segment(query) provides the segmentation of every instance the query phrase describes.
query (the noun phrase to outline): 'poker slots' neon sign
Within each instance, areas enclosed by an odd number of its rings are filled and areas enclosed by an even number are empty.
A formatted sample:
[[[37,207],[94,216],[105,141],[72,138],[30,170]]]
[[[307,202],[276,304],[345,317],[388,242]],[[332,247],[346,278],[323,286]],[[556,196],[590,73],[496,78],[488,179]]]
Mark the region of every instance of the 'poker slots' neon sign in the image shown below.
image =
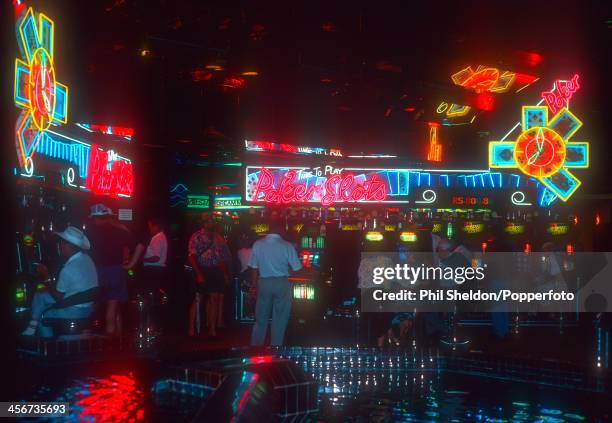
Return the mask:
[[[298,171],[294,169],[289,170],[279,177],[275,178],[271,171],[262,166],[259,172],[251,197],[250,201],[274,204],[305,203],[319,201],[323,207],[330,206],[338,202],[384,202],[387,198],[387,185],[375,172],[363,179],[356,178],[353,173],[341,174],[335,174],[320,179],[315,183],[309,185],[303,182],[296,181]]]

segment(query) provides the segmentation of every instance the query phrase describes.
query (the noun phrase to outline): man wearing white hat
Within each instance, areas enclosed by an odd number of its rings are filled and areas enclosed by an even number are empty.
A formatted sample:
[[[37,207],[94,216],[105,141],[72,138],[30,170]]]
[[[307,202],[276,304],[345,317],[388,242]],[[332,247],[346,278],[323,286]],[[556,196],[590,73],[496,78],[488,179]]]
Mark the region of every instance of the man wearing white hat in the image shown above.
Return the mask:
[[[83,252],[90,249],[90,242],[82,231],[69,225],[64,232],[56,232],[60,240],[60,254],[67,259],[60,272],[57,282],[54,286],[46,282],[46,289],[35,293],[32,303],[32,316],[29,326],[22,334],[28,336],[36,335],[37,330],[40,336],[52,336],[52,329],[38,323],[43,313],[56,302],[63,299],[98,286],[98,280],[95,266],[91,258]],[[87,318],[92,312],[93,302],[83,303],[63,308],[51,309],[45,313],[45,317],[62,319],[81,318]],[[43,267],[43,272],[49,272]]]

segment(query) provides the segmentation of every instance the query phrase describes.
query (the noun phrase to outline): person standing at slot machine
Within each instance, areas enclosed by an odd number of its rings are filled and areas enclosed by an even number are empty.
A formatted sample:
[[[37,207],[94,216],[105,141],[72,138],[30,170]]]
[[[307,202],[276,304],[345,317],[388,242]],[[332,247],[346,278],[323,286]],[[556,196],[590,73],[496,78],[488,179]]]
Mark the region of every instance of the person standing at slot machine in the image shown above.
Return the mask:
[[[88,234],[92,247],[92,258],[97,268],[102,300],[106,301],[105,330],[108,335],[122,335],[122,317],[121,306],[128,301],[127,273],[123,267],[124,263],[128,262],[130,258],[131,236],[128,230],[117,221],[111,209],[103,204],[92,205],[90,215],[94,224],[88,226]]]
[[[296,248],[280,236],[285,231],[282,223],[278,221],[273,221],[270,226],[268,235],[254,243],[249,266],[252,270],[252,282],[257,284],[256,321],[253,327],[251,342],[251,346],[260,346],[264,344],[265,339],[268,328],[268,322],[272,313],[271,345],[278,346],[283,344],[284,336],[288,321],[291,308],[291,284],[288,279],[290,267],[294,272],[299,270],[303,267],[298,258]]]
[[[194,336],[198,301],[198,296],[202,294],[206,295],[206,320],[209,336],[213,337],[217,336],[216,330],[218,326],[224,295],[225,286],[229,284],[229,269],[231,258],[229,248],[224,238],[215,230],[214,222],[210,213],[202,213],[202,227],[191,235],[188,246],[188,260],[193,270],[195,281],[191,288],[193,299],[189,312],[189,325],[188,332],[189,336]]]

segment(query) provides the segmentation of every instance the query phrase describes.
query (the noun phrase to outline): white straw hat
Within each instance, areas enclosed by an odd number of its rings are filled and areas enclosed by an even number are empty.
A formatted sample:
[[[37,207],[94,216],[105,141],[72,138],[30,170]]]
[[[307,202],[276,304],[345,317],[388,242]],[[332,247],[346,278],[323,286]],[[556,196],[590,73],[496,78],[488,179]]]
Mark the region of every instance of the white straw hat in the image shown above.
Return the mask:
[[[67,242],[75,246],[84,250],[90,250],[90,243],[88,239],[82,231],[77,228],[72,226],[68,226],[63,232],[55,232],[58,236]]]

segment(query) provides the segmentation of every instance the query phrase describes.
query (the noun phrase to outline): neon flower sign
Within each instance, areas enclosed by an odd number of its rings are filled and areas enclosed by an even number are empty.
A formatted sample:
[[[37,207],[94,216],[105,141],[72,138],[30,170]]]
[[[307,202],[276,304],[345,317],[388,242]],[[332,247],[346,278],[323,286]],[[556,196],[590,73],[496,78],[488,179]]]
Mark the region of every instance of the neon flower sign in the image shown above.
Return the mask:
[[[339,202],[382,202],[387,198],[386,184],[374,173],[364,181],[357,180],[353,174],[330,176],[324,183],[308,186],[304,183],[295,182],[297,174],[296,170],[290,170],[282,176],[276,187],[275,187],[273,174],[267,168],[261,168],[259,178],[251,201],[262,201],[266,203],[285,204],[296,202],[311,202],[315,197],[319,198],[322,206],[327,207]]]
[[[565,202],[577,189],[581,182],[566,169],[571,168],[589,168],[589,142],[568,141],[582,125],[581,121],[565,107],[563,108],[549,120],[547,106],[524,106],[522,112],[522,131],[515,142],[493,141],[489,142],[489,167],[494,168],[518,168],[525,174],[535,178]]]
[[[550,91],[545,91],[541,93],[541,97],[546,103],[553,114],[563,107],[569,107],[569,101],[573,95],[580,87],[578,81],[580,75],[576,74],[569,80],[558,80],[554,82],[553,89]]]

